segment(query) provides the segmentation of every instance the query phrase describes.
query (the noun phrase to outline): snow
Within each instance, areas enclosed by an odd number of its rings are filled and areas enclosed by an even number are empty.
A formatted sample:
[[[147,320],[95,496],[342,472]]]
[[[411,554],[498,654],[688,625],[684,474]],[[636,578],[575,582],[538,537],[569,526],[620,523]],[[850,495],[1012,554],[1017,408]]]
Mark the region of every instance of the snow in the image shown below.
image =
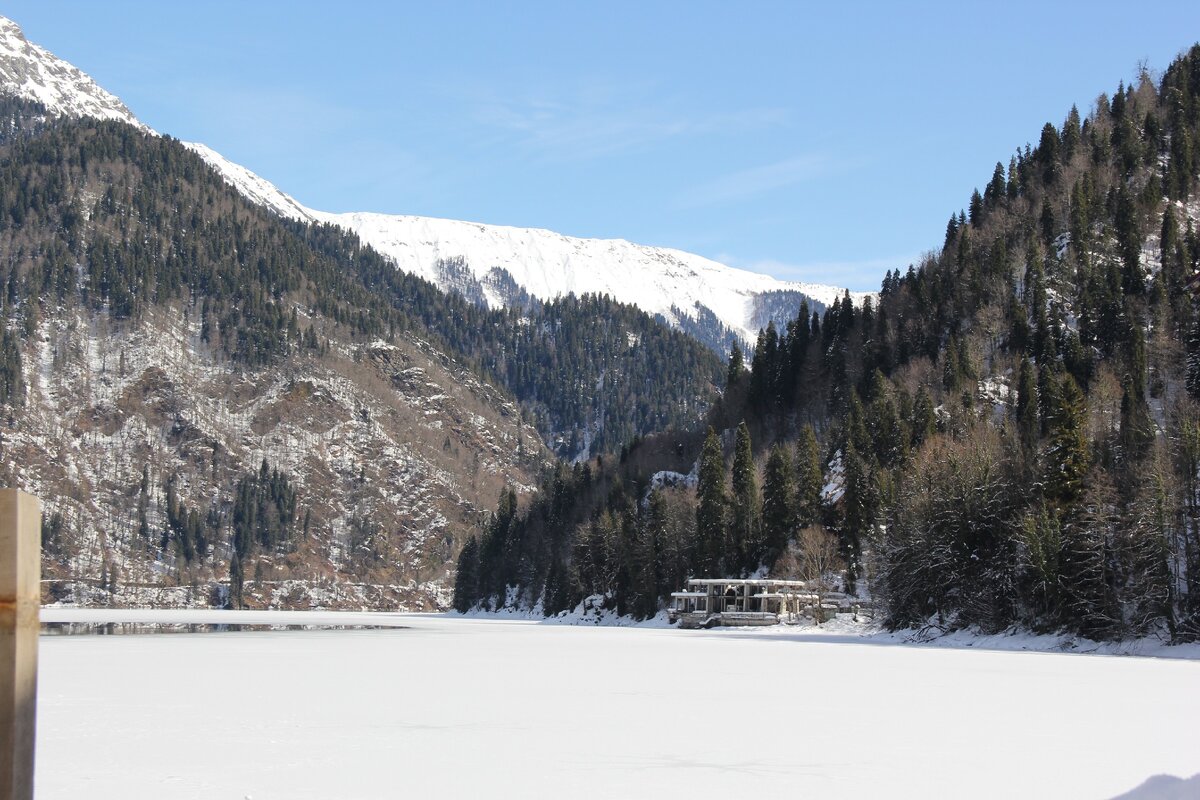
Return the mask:
[[[830,629],[675,630],[658,627],[581,627],[435,616],[326,613],[300,617],[333,625],[365,619],[404,623],[404,629],[283,631],[129,636],[52,636],[42,637],[37,785],[39,798],[388,798],[399,796],[590,797],[826,796],[843,797],[1104,798],[1200,773],[1193,723],[1200,713],[1200,662],[1184,660],[908,646]]]
[[[105,120],[120,120],[150,133],[149,128],[135,118],[120,100],[97,85],[92,78],[77,68],[27,40],[18,25],[6,18],[0,16],[0,86],[18,96],[41,103],[52,113],[72,117],[88,116]]]
[[[245,197],[283,216],[306,222],[328,223],[351,231],[403,270],[441,285],[438,262],[462,256],[475,279],[482,283],[497,268],[507,271],[518,285],[533,296],[547,301],[570,294],[602,294],[678,323],[674,308],[690,314],[707,307],[724,325],[752,343],[755,339],[753,300],[762,293],[795,290],[828,306],[842,297],[845,289],[829,285],[779,280],[771,276],[739,269],[685,251],[641,245],[620,239],[594,239],[570,237],[549,230],[503,226],[428,217],[361,212],[331,213],[308,208],[260,177],[202,144],[186,143]],[[850,295],[859,303],[872,293],[855,292]],[[484,293],[491,304],[504,300],[493,293]]]
[[[820,497],[824,505],[834,505],[841,499],[845,492],[845,470],[842,452],[839,448],[834,454],[829,463],[825,478],[825,483],[822,488]]]
[[[698,460],[696,465],[690,473],[686,474],[669,470],[663,470],[655,473],[651,478],[647,492],[654,490],[660,490],[664,488],[675,488],[679,487],[694,488],[698,485]]]
[[[546,230],[490,225],[425,217],[361,213],[333,214],[312,211],[314,218],[348,229],[395,262],[400,269],[437,282],[436,261],[461,256],[479,280],[496,267],[506,270],[521,287],[537,298],[550,299],[570,294],[606,294],[617,300],[638,306],[645,311],[672,320],[674,307],[688,313],[700,306],[709,308],[721,322],[750,342],[754,340],[758,330],[752,327],[753,298],[768,291],[797,290],[829,306],[843,293],[838,287],[781,281],[773,277],[731,267],[706,258],[674,249],[644,246],[619,239],[591,239],[570,237]]]
[[[184,146],[190,149],[221,174],[225,181],[253,203],[263,206],[281,216],[307,222],[314,221],[311,212],[289,196],[281,192],[273,185],[244,167],[228,160],[204,144],[195,142],[181,142]]]

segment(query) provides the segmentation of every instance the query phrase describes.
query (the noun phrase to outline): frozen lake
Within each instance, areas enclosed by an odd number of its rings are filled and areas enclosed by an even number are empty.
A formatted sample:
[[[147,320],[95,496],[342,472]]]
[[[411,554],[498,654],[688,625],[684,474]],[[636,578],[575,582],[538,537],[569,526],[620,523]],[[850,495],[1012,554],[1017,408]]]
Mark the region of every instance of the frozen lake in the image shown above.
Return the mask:
[[[1154,774],[1189,776],[1200,771],[1200,661],[992,651],[865,643],[846,637],[766,631],[679,631],[670,629],[572,627],[414,615],[326,615],[340,624],[401,624],[404,629],[318,630],[123,636],[42,636],[37,783],[38,798],[250,798],[254,800],[412,797],[613,798],[823,796],[832,797],[1108,798],[1133,789]],[[267,615],[266,623],[297,624],[292,615]]]

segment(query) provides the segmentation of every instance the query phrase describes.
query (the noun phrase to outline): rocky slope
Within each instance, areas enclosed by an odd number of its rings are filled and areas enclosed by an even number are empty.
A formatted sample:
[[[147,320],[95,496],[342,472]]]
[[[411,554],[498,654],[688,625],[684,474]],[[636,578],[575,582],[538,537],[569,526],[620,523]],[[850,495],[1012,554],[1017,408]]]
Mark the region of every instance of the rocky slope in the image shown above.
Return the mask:
[[[19,26],[10,20],[0,16],[0,85],[6,91],[43,104],[50,112],[75,117],[82,116],[123,121],[143,129],[148,130],[118,98],[103,89],[87,74],[26,39]]]
[[[47,526],[46,599],[86,603],[201,605],[226,602],[232,549],[226,535],[237,481],[266,464],[289,477],[297,492],[293,547],[257,554],[244,567],[246,605],[428,608],[444,606],[446,569],[462,538],[476,526],[506,484],[525,492],[546,455],[534,430],[522,424],[515,404],[416,338],[358,344],[335,342],[327,354],[297,356],[274,368],[247,372],[215,357],[200,341],[200,320],[177,307],[156,310],[135,327],[81,311],[48,315],[33,335],[26,407],[11,415],[3,434],[0,481],[46,498]],[[207,554],[186,563],[172,542],[163,547],[168,524],[168,494],[203,517],[210,542]],[[144,514],[148,535],[138,532],[142,475],[148,477]]]

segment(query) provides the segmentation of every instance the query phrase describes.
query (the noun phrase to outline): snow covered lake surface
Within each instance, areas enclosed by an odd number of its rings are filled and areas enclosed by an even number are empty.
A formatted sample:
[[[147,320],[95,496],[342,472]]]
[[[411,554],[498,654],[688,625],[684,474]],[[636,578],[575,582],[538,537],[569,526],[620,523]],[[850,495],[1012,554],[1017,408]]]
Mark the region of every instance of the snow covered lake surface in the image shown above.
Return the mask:
[[[423,615],[256,612],[116,612],[46,609],[42,620],[212,623],[255,624],[400,625],[397,629],[294,630],[135,636],[45,636],[41,638],[37,789],[39,800],[62,798],[387,798],[423,796],[508,798],[837,797],[1110,798],[1132,790],[1154,776],[1200,774],[1200,660],[916,646],[810,629],[683,631],[662,628],[582,627]],[[1187,797],[1199,787],[1159,779],[1135,797]]]

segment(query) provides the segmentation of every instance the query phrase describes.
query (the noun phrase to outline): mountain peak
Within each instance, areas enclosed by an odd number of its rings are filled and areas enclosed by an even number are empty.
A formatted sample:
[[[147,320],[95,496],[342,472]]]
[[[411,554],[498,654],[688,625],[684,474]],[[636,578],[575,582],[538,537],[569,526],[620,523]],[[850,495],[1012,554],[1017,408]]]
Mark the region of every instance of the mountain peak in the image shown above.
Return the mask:
[[[87,74],[41,47],[28,41],[20,27],[11,20],[0,16],[0,86],[17,96],[42,103],[51,113],[71,117],[87,116],[102,119],[119,120],[149,131],[117,97],[104,90]]]

